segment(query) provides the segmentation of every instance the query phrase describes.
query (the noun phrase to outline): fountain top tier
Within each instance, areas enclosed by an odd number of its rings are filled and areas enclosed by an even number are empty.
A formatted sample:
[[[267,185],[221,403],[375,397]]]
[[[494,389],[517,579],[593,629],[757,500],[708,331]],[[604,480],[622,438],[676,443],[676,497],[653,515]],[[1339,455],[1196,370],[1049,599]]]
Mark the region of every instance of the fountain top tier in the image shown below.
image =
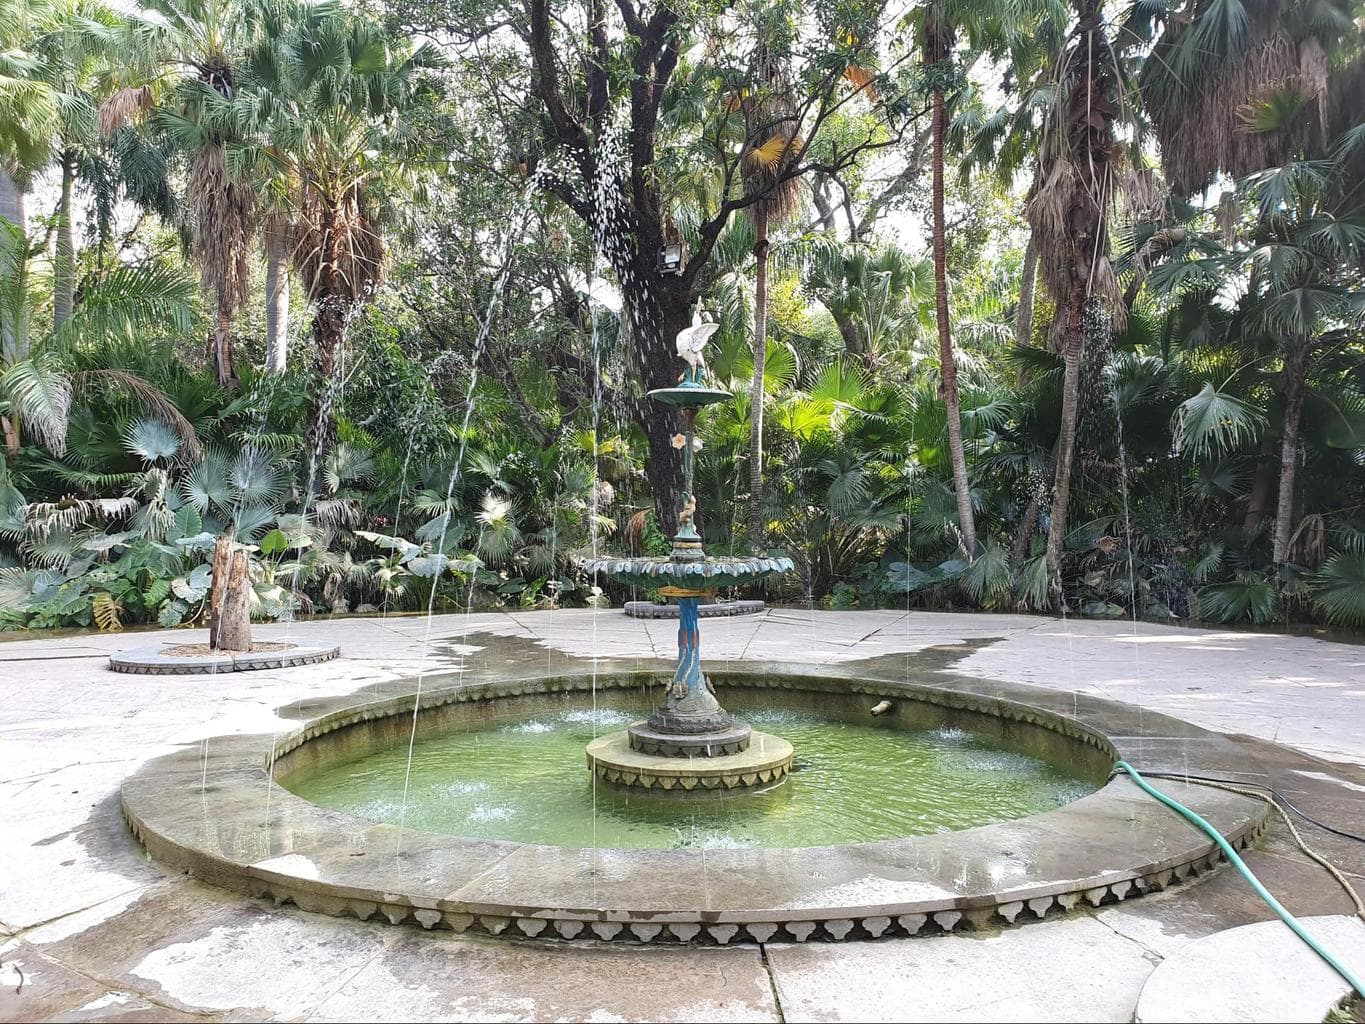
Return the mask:
[[[684,380],[679,386],[652,390],[647,393],[649,397],[657,401],[683,409],[695,410],[710,405],[733,399],[732,393],[724,390],[709,388],[697,383]]]
[[[706,387],[699,382],[700,368],[687,370],[678,386],[651,390],[647,396],[682,410],[686,434],[678,435],[683,453],[685,482],[684,505],[679,515],[680,530],[667,557],[602,557],[589,560],[584,565],[590,573],[602,573],[620,582],[635,586],[658,587],[671,597],[702,596],[720,588],[744,585],[765,577],[790,571],[795,567],[791,558],[762,556],[713,558],[706,556],[693,523],[692,481],[693,477],[693,431],[696,413],[701,408],[733,398],[729,391]]]

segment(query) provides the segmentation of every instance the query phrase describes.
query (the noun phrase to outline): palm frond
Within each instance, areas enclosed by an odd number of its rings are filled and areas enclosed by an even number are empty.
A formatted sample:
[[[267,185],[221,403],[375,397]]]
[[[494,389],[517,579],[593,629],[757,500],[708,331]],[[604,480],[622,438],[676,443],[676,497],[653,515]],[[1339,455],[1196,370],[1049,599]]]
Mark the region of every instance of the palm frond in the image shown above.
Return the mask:
[[[1227,453],[1255,440],[1268,421],[1263,412],[1247,401],[1217,389],[1212,382],[1207,382],[1197,394],[1180,404],[1174,417],[1173,426],[1179,448],[1199,459],[1216,452]]]
[[[123,442],[128,451],[149,465],[162,461],[169,461],[175,458],[181,447],[180,439],[172,428],[162,420],[144,417],[137,420],[126,429],[123,435]]]
[[[1279,596],[1274,586],[1264,579],[1248,576],[1231,582],[1207,586],[1197,592],[1195,604],[1198,617],[1207,621],[1230,622],[1245,620],[1258,624],[1269,621],[1277,612],[1279,605]]]
[[[1359,626],[1365,624],[1365,553],[1358,551],[1332,553],[1313,577],[1312,599],[1315,609],[1330,625]]]
[[[54,454],[60,456],[65,452],[67,428],[72,396],[70,381],[62,372],[50,364],[36,359],[29,359],[11,365],[0,378],[0,394],[8,399],[12,411],[31,434]]]
[[[73,387],[80,388],[95,383],[113,385],[131,392],[151,413],[174,431],[186,457],[192,460],[202,458],[203,452],[195,427],[166,393],[137,374],[117,368],[103,367],[74,371],[68,375]]]

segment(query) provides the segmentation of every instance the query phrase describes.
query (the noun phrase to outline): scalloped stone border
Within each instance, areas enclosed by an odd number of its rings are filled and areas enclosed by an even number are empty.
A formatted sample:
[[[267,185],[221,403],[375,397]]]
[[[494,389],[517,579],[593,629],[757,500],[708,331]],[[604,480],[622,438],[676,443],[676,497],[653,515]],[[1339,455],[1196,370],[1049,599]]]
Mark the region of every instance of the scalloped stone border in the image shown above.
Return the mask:
[[[847,846],[749,850],[583,850],[433,835],[357,819],[304,801],[275,783],[261,755],[273,747],[275,762],[308,754],[311,741],[340,730],[366,731],[413,710],[411,684],[385,684],[338,705],[273,742],[269,736],[223,736],[150,761],[122,784],[122,810],[134,834],[155,857],[206,881],[315,912],[500,936],[656,942],[711,943],[867,939],[998,928],[1159,891],[1212,870],[1224,859],[1216,845],[1121,777],[1057,810],[968,830]],[[1123,758],[1143,770],[1255,774],[1259,767],[1225,737],[1163,715],[1100,699],[962,678],[950,686],[934,686],[855,667],[755,666],[750,670],[709,672],[716,685],[837,695],[861,701],[913,702],[944,714],[992,715],[1005,730],[1032,726],[1091,749],[1090,758]],[[1245,848],[1262,833],[1269,812],[1263,803],[1218,790],[1167,781],[1162,787],[1212,822],[1235,847]],[[580,676],[547,675],[423,689],[422,709],[532,695],[586,692],[590,681]],[[597,689],[636,687],[654,679],[654,672],[599,673]]]
[[[127,674],[159,675],[206,674],[288,668],[331,661],[339,656],[341,648],[299,644],[287,651],[226,652],[216,655],[190,656],[172,656],[164,654],[164,646],[138,648],[110,655],[108,668],[112,671]]]
[[[722,790],[746,789],[771,785],[784,779],[789,773],[793,755],[792,745],[780,737],[759,733],[751,734],[760,741],[757,745],[746,744],[746,749],[712,757],[641,757],[651,752],[633,749],[632,737],[624,731],[604,735],[590,742],[586,749],[587,767],[603,781],[630,788],[667,791]]]

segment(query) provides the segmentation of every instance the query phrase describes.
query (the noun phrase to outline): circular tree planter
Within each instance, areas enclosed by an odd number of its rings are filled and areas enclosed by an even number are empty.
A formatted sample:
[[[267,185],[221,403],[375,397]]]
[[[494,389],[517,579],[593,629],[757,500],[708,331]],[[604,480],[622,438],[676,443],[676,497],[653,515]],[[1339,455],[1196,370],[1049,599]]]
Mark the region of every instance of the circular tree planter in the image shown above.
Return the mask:
[[[338,657],[340,647],[302,644],[260,642],[247,651],[213,650],[205,644],[179,644],[148,646],[110,655],[109,666],[111,671],[129,674],[161,675],[202,674],[287,668],[324,662]]]

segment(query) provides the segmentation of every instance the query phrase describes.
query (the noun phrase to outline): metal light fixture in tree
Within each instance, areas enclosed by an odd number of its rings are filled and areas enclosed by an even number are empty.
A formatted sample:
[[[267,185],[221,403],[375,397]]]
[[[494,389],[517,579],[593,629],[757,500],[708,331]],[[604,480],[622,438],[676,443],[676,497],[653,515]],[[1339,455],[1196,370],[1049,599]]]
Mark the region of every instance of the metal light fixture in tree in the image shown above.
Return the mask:
[[[209,645],[211,649],[229,651],[250,651],[252,647],[250,613],[250,586],[249,555],[245,546],[235,543],[229,536],[219,536],[216,541],[213,554],[209,617]]]
[[[671,275],[680,275],[684,272],[683,257],[683,245],[676,243],[664,245],[659,255],[658,264],[658,270],[660,274]]]

